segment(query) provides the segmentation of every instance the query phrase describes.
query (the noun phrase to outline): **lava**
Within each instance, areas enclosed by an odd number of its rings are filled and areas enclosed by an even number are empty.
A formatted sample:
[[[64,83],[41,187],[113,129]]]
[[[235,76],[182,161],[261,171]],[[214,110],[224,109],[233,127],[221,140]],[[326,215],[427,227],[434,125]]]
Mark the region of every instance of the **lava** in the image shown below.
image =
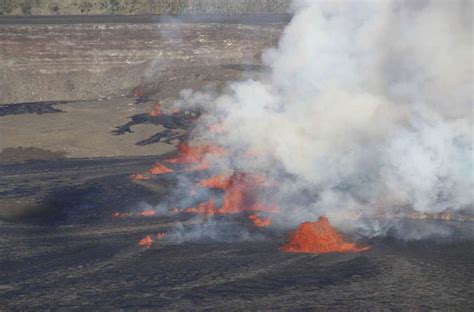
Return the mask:
[[[150,248],[153,243],[153,240],[151,236],[149,235],[147,235],[138,242],[139,245],[144,247],[146,248]]]
[[[260,227],[267,227],[271,225],[271,219],[270,217],[262,218],[257,214],[253,214],[248,217],[250,221],[252,221],[255,226]]]
[[[188,213],[202,214],[203,215],[209,216],[217,214],[218,211],[216,210],[214,202],[211,198],[207,202],[203,202],[201,203],[196,207],[191,207],[184,210]]]
[[[130,216],[130,214],[125,212],[115,212],[113,213],[112,214],[112,218],[124,218]]]
[[[146,174],[157,175],[164,174],[173,172],[173,170],[167,167],[159,162],[156,162],[151,169],[148,170],[144,173],[136,173],[132,175],[131,174],[131,179],[136,180],[149,180],[150,176]]]
[[[155,210],[151,209],[147,210],[146,210],[139,212],[136,213],[137,216],[145,217],[154,216],[157,212]]]
[[[154,242],[154,241],[151,235],[146,235],[145,237],[140,240],[139,240],[138,244],[148,249],[149,248],[151,247]],[[155,236],[156,240],[161,240],[164,238],[166,234],[162,232],[158,232]]]
[[[155,162],[154,166],[147,172],[153,175],[165,174],[168,173],[173,172],[173,170],[167,167],[159,162]]]
[[[198,184],[199,187],[208,188],[212,188],[224,190],[227,189],[230,181],[230,175],[226,174],[221,174],[223,175],[214,176],[208,179],[201,180]]]
[[[197,147],[192,147],[185,143],[179,143],[177,148],[179,153],[178,156],[171,158],[167,159],[166,162],[176,164],[183,164],[198,163],[203,161],[205,156],[208,154],[221,155],[225,153],[225,150],[222,148],[210,145],[204,145],[206,144],[195,146]]]
[[[280,250],[285,252],[306,253],[336,253],[359,252],[369,250],[369,247],[361,247],[351,243],[346,242],[336,230],[330,225],[329,220],[325,217],[320,217],[317,222],[307,222],[300,224],[296,230],[291,233],[287,243],[281,246]]]
[[[264,181],[259,175],[250,175],[240,172],[236,172],[230,176],[230,178],[226,180],[221,177],[218,177],[214,180],[209,180],[203,184],[210,188],[224,189],[224,195],[222,207],[217,212],[221,214],[238,213],[244,211],[262,211],[275,212],[275,207],[268,207],[261,204],[257,201],[258,193],[258,187],[262,185]]]
[[[153,111],[151,111],[151,112],[147,114],[152,117],[156,117],[162,114],[161,109],[161,105],[159,101],[158,100],[155,104]]]
[[[136,180],[149,180],[150,178],[150,177],[140,173],[133,173],[135,174],[131,175],[131,179]]]
[[[257,201],[259,187],[265,182],[263,178],[257,175],[251,175],[241,172],[233,172],[235,173],[215,176],[201,181],[198,184],[199,187],[208,188],[219,189],[224,191],[223,203],[219,209],[215,209],[213,201],[212,204],[212,209],[209,207],[210,203],[204,204],[190,210],[197,213],[203,212],[208,215],[211,214],[228,214],[239,213],[245,211],[264,211],[272,213],[277,212],[278,208],[275,206],[266,206]]]

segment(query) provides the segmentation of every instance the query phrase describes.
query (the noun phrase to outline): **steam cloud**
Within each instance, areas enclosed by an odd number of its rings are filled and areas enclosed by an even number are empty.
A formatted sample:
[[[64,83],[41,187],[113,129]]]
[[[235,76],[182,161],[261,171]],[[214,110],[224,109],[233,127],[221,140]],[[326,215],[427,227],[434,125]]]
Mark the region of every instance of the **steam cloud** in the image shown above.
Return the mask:
[[[264,52],[263,61],[271,70],[249,80],[230,83],[224,93],[183,90],[181,103],[203,106],[212,113],[205,122],[209,124],[218,121],[227,129],[223,134],[215,135],[202,131],[203,138],[220,143],[234,154],[248,148],[258,153],[258,159],[231,157],[219,163],[220,169],[232,167],[250,171],[258,170],[266,173],[279,184],[272,194],[264,194],[267,199],[278,203],[282,213],[280,224],[292,225],[303,220],[312,220],[323,213],[340,225],[359,217],[375,215],[391,216],[415,210],[421,212],[439,212],[449,209],[473,212],[473,88],[473,48],[472,1],[325,1],[301,0],[294,3],[295,16],[284,32],[278,47]]]

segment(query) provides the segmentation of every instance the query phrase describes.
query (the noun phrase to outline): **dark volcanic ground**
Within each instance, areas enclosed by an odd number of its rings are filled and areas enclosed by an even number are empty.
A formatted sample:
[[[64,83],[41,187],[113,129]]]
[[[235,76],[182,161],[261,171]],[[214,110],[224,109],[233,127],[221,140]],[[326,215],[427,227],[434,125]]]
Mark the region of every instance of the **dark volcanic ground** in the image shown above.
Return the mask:
[[[32,161],[21,164],[0,165],[3,198],[24,199],[35,193],[44,195],[38,200],[44,208],[30,220],[19,223],[0,222],[0,310],[46,309],[53,307],[89,309],[100,308],[154,308],[186,310],[200,308],[225,309],[290,309],[325,308],[378,309],[382,308],[413,309],[470,310],[474,308],[473,294],[474,248],[472,222],[442,222],[455,233],[450,239],[403,242],[392,238],[368,240],[373,249],[366,253],[317,255],[281,253],[278,248],[287,234],[269,229],[257,229],[238,217],[217,220],[218,226],[209,232],[209,221],[188,216],[113,219],[112,211],[127,211],[143,202],[155,204],[173,187],[173,179],[162,177],[146,182],[131,182],[129,173],[148,167],[157,157],[131,158],[117,159],[64,159]],[[155,242],[149,250],[136,243],[146,235],[167,232],[165,239]],[[430,220],[413,220],[408,226],[415,227]],[[7,190],[6,185],[17,186]]]
[[[90,309],[101,308],[154,308],[186,310],[200,308],[225,309],[294,309],[323,308],[378,309],[382,308],[411,309],[472,310],[474,306],[473,297],[474,244],[472,240],[453,243],[437,243],[430,241],[407,243],[386,240],[374,243],[372,251],[359,254],[334,254],[322,255],[288,254],[278,251],[279,240],[273,237],[265,241],[221,242],[208,241],[177,243],[163,240],[146,250],[135,243],[147,233],[170,230],[174,224],[168,220],[113,222],[101,225],[82,225],[57,227],[3,224],[0,228],[1,251],[0,264],[0,309],[44,309],[54,307]]]
[[[129,173],[146,167],[152,163],[151,157],[116,159],[67,159],[34,161],[0,166],[3,179],[3,197],[27,198],[30,193],[45,191],[41,201],[45,209],[26,223],[0,223],[0,309],[10,310],[41,309],[55,307],[89,309],[100,308],[155,308],[188,310],[197,308],[240,309],[350,308],[354,309],[399,308],[473,310],[474,247],[472,223],[445,222],[455,233],[450,239],[402,242],[395,239],[371,240],[372,250],[366,253],[317,255],[281,253],[278,249],[286,234],[270,229],[256,229],[239,218],[217,220],[220,225],[211,233],[206,233],[207,221],[188,216],[112,219],[112,211],[126,211],[142,202],[157,203],[173,184],[173,179],[160,178],[147,182],[130,182]],[[137,242],[146,235],[158,232],[168,233],[165,239],[154,243],[150,249],[138,246]],[[7,190],[5,179],[14,175],[16,179],[23,178],[23,186]],[[408,226],[416,226],[430,221],[418,220]],[[195,237],[185,235],[199,231],[205,234]]]

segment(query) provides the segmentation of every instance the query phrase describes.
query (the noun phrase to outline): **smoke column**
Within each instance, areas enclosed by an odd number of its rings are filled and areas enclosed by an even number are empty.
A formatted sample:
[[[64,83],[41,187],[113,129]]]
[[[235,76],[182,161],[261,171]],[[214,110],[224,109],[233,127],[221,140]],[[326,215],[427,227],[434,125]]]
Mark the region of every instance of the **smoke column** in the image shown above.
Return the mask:
[[[354,224],[352,220],[365,216],[390,216],[413,212],[439,212],[449,209],[473,212],[473,60],[472,1],[325,1],[303,0],[294,2],[295,16],[284,32],[277,48],[265,51],[262,62],[271,70],[253,79],[230,83],[224,93],[183,91],[181,102],[203,106],[212,113],[206,121],[209,125],[217,120],[227,129],[223,134],[212,135],[204,131],[200,134],[207,140],[218,142],[234,154],[248,148],[260,155],[255,159],[232,157],[218,163],[220,170],[231,167],[249,171],[264,171],[278,184],[273,194],[264,194],[268,200],[278,202],[282,213],[280,224],[291,225],[325,214],[337,224]]]

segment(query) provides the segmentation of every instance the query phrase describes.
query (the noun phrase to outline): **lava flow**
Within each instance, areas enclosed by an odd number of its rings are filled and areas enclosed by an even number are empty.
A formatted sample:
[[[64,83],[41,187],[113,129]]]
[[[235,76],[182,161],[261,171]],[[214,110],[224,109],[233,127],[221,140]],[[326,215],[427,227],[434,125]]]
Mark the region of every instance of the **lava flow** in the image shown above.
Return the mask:
[[[192,147],[185,143],[181,143],[177,146],[179,154],[177,157],[167,159],[166,162],[176,164],[184,164],[197,163],[203,161],[204,157],[208,154],[221,155],[225,153],[224,149],[219,147],[208,145],[201,145],[194,147]]]
[[[196,207],[191,207],[184,210],[188,213],[202,214],[203,215],[209,216],[217,214],[217,211],[215,207],[214,201],[210,198],[207,202],[203,202],[201,203]]]
[[[156,175],[168,173],[173,172],[173,170],[167,167],[159,162],[156,162],[152,168],[148,171],[149,174]]]
[[[210,188],[215,188],[224,190],[224,195],[222,207],[217,212],[221,214],[238,213],[244,211],[259,211],[276,212],[278,209],[274,206],[266,206],[259,203],[257,199],[258,195],[257,190],[264,182],[263,178],[257,175],[251,175],[240,172],[235,172],[228,179],[224,179],[220,176],[201,182],[200,185]]]
[[[131,174],[131,179],[136,180],[147,180],[151,179],[149,175],[157,175],[169,173],[173,172],[173,170],[167,167],[159,162],[156,162],[153,166],[153,167],[148,170],[144,173],[136,173],[132,175]]]
[[[260,227],[268,227],[270,224],[271,226],[271,219],[270,217],[262,218],[257,214],[253,214],[248,217],[250,221],[252,221],[255,226]]]
[[[146,248],[150,248],[153,243],[153,240],[151,236],[149,235],[147,235],[138,242],[139,245],[144,247]]]
[[[129,217],[130,215],[129,213],[125,212],[113,212],[112,214],[112,218],[122,218]]]
[[[161,105],[159,101],[157,103],[156,101],[153,111],[149,112],[148,115],[152,117],[156,117],[160,115],[161,115]]]
[[[151,209],[147,210],[146,210],[139,212],[136,213],[137,216],[145,217],[154,216],[157,212],[155,210]]]
[[[300,224],[296,230],[290,234],[288,242],[279,248],[285,252],[314,253],[335,253],[358,252],[365,251],[371,249],[368,246],[362,247],[345,241],[337,231],[330,225],[329,220],[325,217],[320,217],[317,222],[307,222]]]
[[[198,183],[199,187],[223,190],[224,194],[222,205],[220,208],[216,208],[212,199],[207,202],[203,202],[196,207],[186,209],[187,212],[209,215],[222,214],[232,214],[247,211],[263,211],[271,213],[278,212],[278,207],[274,206],[268,206],[261,204],[258,200],[258,191],[264,183],[264,179],[257,175],[251,175],[241,172],[235,172],[230,175],[221,175],[206,179]]]
[[[150,178],[150,177],[140,173],[135,173],[131,175],[131,179],[136,180],[149,180]]]
[[[151,247],[154,242],[154,241],[151,235],[146,235],[145,237],[141,239],[138,243],[138,245],[142,246],[148,249],[149,248]],[[155,237],[156,237],[156,240],[162,240],[165,236],[166,234],[162,232],[158,232]]]

